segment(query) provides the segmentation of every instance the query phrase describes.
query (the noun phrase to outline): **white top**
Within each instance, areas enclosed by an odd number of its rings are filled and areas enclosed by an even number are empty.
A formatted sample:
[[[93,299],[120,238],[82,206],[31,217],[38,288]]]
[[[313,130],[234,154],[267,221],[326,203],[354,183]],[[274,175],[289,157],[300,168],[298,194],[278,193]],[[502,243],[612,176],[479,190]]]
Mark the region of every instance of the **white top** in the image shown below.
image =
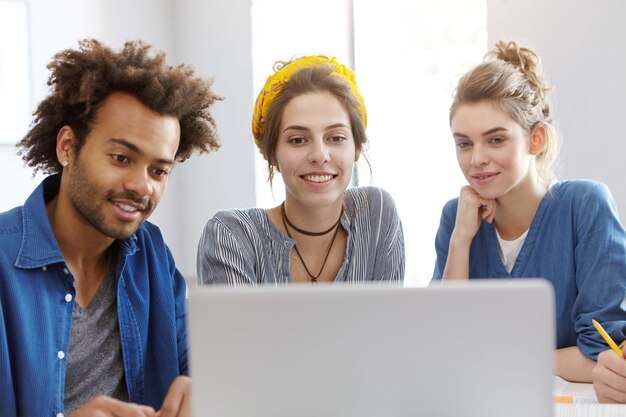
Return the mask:
[[[511,273],[516,260],[526,238],[529,229],[526,230],[521,236],[514,240],[510,241],[502,239],[498,232],[496,226],[495,230],[499,245],[499,250],[500,256],[505,267],[508,272]]]

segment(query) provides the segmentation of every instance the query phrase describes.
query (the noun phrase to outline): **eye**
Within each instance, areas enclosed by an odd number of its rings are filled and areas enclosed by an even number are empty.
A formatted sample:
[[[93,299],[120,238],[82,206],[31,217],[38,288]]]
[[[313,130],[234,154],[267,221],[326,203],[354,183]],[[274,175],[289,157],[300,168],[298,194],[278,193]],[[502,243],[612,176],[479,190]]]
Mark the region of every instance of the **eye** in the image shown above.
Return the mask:
[[[471,146],[471,142],[467,141],[458,141],[457,143],[456,141],[456,146],[460,149],[465,149]]]
[[[495,137],[490,140],[490,143],[497,145],[501,144],[506,140],[502,137]]]
[[[129,161],[128,157],[122,154],[112,154],[111,156],[114,161],[118,163],[123,164],[129,163]]]
[[[342,142],[346,140],[347,140],[346,137],[338,135],[335,135],[329,138],[329,139],[331,142],[338,143]]]
[[[293,137],[288,140],[288,142],[296,145],[303,144],[305,141],[306,140],[302,137]]]
[[[153,172],[157,177],[164,177],[168,175],[169,173],[170,172],[166,169],[160,168],[155,168],[154,167]]]

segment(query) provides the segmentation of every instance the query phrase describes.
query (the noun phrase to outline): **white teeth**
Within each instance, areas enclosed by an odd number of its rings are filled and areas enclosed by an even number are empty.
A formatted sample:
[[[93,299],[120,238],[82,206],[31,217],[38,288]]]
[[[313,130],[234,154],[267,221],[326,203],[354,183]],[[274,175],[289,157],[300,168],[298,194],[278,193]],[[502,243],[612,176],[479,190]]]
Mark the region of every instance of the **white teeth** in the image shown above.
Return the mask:
[[[304,180],[314,182],[318,183],[330,181],[333,177],[332,175],[315,175],[313,176],[304,176]]]
[[[116,205],[125,211],[132,212],[138,211],[136,210],[138,209],[134,207],[126,204],[119,203]]]

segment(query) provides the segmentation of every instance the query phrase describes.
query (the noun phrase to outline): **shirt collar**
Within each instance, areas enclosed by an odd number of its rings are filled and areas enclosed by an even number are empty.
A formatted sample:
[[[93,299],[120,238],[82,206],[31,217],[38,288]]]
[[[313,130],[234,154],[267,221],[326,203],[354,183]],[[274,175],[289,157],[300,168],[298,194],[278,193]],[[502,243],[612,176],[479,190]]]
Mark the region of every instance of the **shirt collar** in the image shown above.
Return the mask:
[[[64,263],[65,260],[56,240],[50,224],[46,209],[46,202],[58,194],[60,184],[61,174],[55,174],[44,179],[28,198],[22,208],[22,215],[23,235],[15,266],[19,268],[36,268],[55,263]],[[134,254],[138,249],[137,238],[134,234],[120,245],[122,255],[126,256]]]

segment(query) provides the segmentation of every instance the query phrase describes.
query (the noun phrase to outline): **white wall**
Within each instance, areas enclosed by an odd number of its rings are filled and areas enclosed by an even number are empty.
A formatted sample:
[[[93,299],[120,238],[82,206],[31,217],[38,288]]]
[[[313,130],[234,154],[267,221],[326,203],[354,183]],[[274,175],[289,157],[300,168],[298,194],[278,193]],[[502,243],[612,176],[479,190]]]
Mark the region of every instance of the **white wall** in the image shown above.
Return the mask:
[[[184,275],[191,278],[195,276],[197,244],[203,227],[208,219],[219,209],[238,207],[251,207],[255,205],[254,170],[254,144],[250,131],[250,117],[253,105],[250,0],[174,0],[172,20],[175,28],[175,60],[193,65],[201,76],[214,77],[214,92],[226,98],[214,106],[212,113],[215,118],[222,146],[220,150],[210,155],[194,156],[184,163],[176,167],[164,198],[151,220],[160,226],[177,262],[178,267]]]
[[[65,48],[76,48],[78,40],[87,37],[96,38],[117,49],[127,40],[139,38],[168,53],[169,61],[174,64],[183,62],[194,66],[200,75],[215,78],[214,90],[227,98],[215,106],[214,114],[223,145],[221,150],[213,155],[195,156],[183,164],[176,167],[165,195],[150,220],[160,226],[183,274],[190,277],[195,276],[195,258],[197,242],[204,223],[219,208],[254,206],[254,147],[249,131],[249,117],[252,105],[252,82],[250,0],[212,0],[207,2],[190,0],[91,0],[87,2],[80,0],[28,0],[29,32],[31,51],[31,106],[32,110],[47,94],[46,82],[50,72],[45,67],[55,53]],[[4,195],[2,210],[21,204],[43,177],[32,178],[32,171],[24,167],[19,158],[15,156],[15,146],[0,147],[0,175]],[[29,127],[24,126],[24,135]]]
[[[170,12],[169,0],[138,0],[131,2],[120,0],[54,0],[27,0],[28,25],[30,73],[30,90],[23,93],[29,96],[30,108],[33,112],[38,103],[48,94],[46,82],[50,74],[46,67],[54,54],[64,49],[77,47],[78,40],[87,37],[96,38],[116,47],[121,46],[126,39],[141,38],[167,52],[172,51],[173,25],[169,16]],[[3,196],[0,202],[0,212],[21,204],[43,177],[32,178],[32,170],[25,168],[20,158],[15,155],[17,149],[12,145],[0,146],[0,178]],[[26,133],[29,125],[24,125],[21,133],[13,140],[16,144]]]
[[[626,224],[626,121],[626,24],[626,2],[622,0],[575,1],[567,0],[527,0],[523,1],[499,0],[488,0],[488,21],[489,45],[493,46],[499,38],[517,40],[534,48],[543,59],[545,71],[551,84],[555,87],[552,94],[556,120],[563,139],[560,165],[562,178],[587,178],[600,180],[608,185],[616,199],[622,222]]]

